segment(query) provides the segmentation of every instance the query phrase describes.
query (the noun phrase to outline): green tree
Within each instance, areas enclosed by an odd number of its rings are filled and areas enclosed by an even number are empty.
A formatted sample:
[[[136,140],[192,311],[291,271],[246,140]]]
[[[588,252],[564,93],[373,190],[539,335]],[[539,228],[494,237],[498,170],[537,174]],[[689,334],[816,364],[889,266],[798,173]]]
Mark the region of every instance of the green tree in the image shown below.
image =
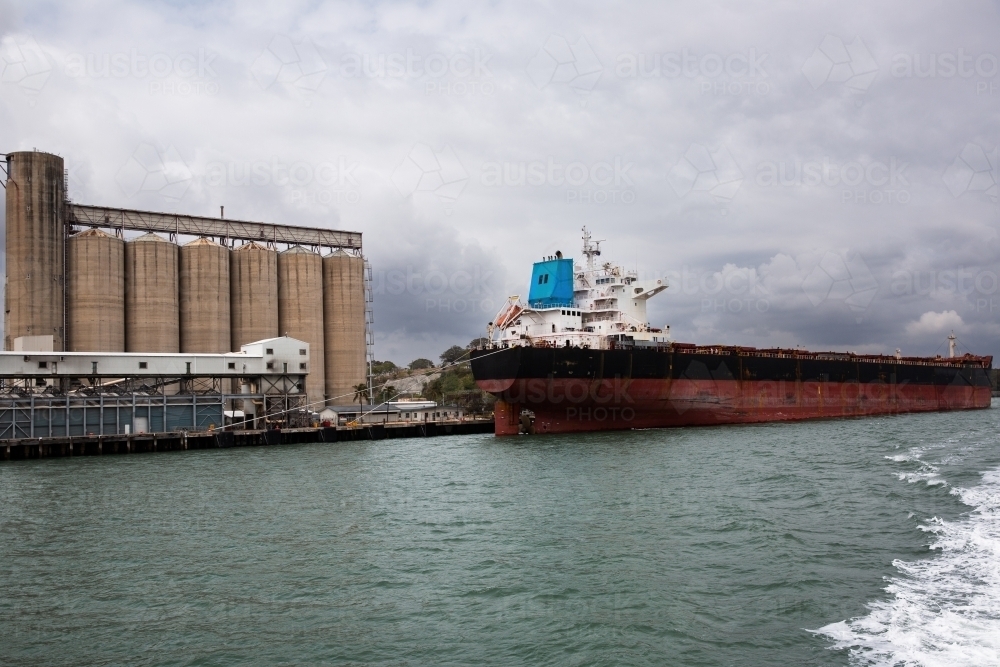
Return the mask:
[[[374,361],[372,364],[372,375],[383,375],[398,370],[398,367],[391,361]]]
[[[440,355],[440,359],[447,364],[451,364],[456,362],[467,356],[469,352],[468,350],[457,345],[453,345]]]
[[[391,385],[384,385],[379,391],[377,397],[378,402],[387,402],[391,400],[396,397],[397,391],[395,387]]]
[[[367,384],[363,383],[359,383],[354,386],[354,396],[359,402],[359,419],[362,412],[363,414],[363,399],[367,396],[368,392],[368,388]]]
[[[468,364],[460,364],[443,370],[441,374],[425,386],[423,393],[424,397],[438,402],[442,404],[455,404],[461,407],[469,414],[482,414],[491,410],[495,401],[494,397],[478,388],[471,370]]]
[[[419,370],[431,368],[435,365],[433,363],[431,360],[423,358],[419,358],[412,361],[408,366],[410,370]]]

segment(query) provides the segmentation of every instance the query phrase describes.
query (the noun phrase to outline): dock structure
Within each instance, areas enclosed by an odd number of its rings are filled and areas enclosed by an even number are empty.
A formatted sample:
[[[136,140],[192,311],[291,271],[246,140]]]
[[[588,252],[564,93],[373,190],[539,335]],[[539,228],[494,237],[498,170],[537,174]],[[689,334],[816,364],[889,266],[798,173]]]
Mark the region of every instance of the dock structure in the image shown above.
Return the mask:
[[[34,150],[0,153],[0,183],[5,191],[5,237],[6,270],[4,350],[61,353],[238,354],[246,343],[285,336],[307,342],[309,373],[299,391],[306,406],[336,406],[352,402],[357,385],[370,381],[373,338],[371,270],[363,254],[362,233],[329,228],[227,218],[222,206],[217,217],[80,204],[70,201],[64,159],[57,155]],[[67,387],[51,384],[35,367],[25,378],[37,382],[20,393],[66,395]],[[191,394],[200,391],[178,373],[160,394]],[[48,398],[40,397],[46,419],[51,411]],[[224,386],[237,393],[242,390],[227,379]],[[87,372],[79,376],[100,379],[100,373]],[[113,397],[118,413],[125,405]],[[298,360],[288,373],[299,370]]]
[[[352,427],[331,427],[244,431],[218,430],[203,432],[182,431],[139,434],[94,435],[61,437],[49,437],[0,440],[0,461],[11,461],[82,456],[115,455],[244,447],[289,445],[311,443],[339,443],[363,440],[376,440],[492,433],[494,428],[493,418],[461,421],[385,424],[375,424]]]
[[[203,431],[224,427],[226,411],[232,406],[241,406],[245,429],[303,426],[310,422],[312,412],[304,386],[310,372],[309,343],[289,337],[280,337],[243,344],[240,351],[220,354],[88,352],[22,350],[0,353],[0,440],[14,439],[139,434],[146,432]]]

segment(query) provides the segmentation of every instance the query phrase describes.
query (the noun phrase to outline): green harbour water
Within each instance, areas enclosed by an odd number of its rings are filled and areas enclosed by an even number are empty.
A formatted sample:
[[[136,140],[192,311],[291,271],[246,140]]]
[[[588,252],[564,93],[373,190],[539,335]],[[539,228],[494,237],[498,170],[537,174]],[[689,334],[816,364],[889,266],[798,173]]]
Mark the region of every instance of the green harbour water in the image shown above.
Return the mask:
[[[998,523],[1000,519],[1000,408],[979,411],[801,423],[502,438],[486,435],[11,462],[0,467],[0,665],[819,665],[884,664],[936,655],[949,664],[992,664],[1000,634]]]

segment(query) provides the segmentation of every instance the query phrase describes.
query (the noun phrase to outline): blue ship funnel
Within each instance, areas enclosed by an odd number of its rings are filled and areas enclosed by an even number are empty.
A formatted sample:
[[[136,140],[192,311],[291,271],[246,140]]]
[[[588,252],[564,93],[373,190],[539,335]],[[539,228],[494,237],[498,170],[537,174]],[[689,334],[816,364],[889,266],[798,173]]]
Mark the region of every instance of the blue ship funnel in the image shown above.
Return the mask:
[[[574,307],[573,270],[573,260],[560,258],[534,263],[528,299],[529,305],[533,308]]]

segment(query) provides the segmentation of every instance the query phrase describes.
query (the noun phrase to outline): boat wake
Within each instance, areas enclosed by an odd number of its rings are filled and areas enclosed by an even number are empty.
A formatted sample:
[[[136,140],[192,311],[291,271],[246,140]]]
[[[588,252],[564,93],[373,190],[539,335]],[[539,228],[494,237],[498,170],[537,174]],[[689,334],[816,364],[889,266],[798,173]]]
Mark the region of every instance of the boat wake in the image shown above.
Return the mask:
[[[883,457],[895,462],[919,464],[919,468],[914,471],[896,473],[899,480],[910,483],[925,482],[928,486],[947,485],[947,482],[939,475],[939,467],[924,460],[922,456],[925,452],[924,448],[915,447],[905,454],[899,454]]]
[[[893,561],[901,575],[892,578],[886,589],[888,599],[871,603],[869,615],[848,621],[834,623],[813,631],[834,640],[834,649],[850,649],[852,663],[864,665],[976,666],[1000,664],[1000,473],[999,469],[985,474],[980,485],[969,489],[953,488],[951,492],[974,509],[965,519],[952,522],[934,519],[921,528],[937,536],[931,548],[940,552],[934,557],[914,562]]]

